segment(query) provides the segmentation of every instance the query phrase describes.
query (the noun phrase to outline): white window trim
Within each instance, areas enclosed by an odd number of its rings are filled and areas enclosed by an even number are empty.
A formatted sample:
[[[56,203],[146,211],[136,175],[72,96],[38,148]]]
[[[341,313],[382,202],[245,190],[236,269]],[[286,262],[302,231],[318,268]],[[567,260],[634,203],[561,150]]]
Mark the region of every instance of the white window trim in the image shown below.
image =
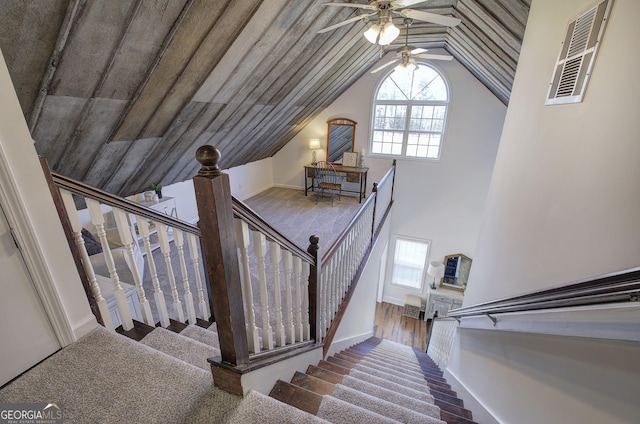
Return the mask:
[[[448,114],[452,101],[452,91],[445,73],[442,69],[433,64],[418,60],[418,65],[432,68],[438,73],[444,82],[447,92],[447,101],[433,101],[424,103],[425,105],[446,106],[443,122],[443,130],[440,134],[441,138],[438,158],[430,158],[411,156],[406,156],[408,130],[404,130],[402,152],[400,155],[396,155],[379,153],[373,153],[372,143],[374,130],[376,100],[378,91],[385,80],[394,72],[393,68],[381,76],[372,95],[370,113],[370,120],[368,144],[368,156],[379,158],[396,159],[414,161],[442,162],[447,129]],[[395,100],[384,101],[384,104],[397,104],[401,105],[416,104],[420,104],[420,102],[407,102]],[[410,113],[407,113],[406,120],[410,119]]]
[[[432,244],[431,240],[408,236],[396,235],[393,238],[392,248],[389,253],[390,262],[389,271],[389,284],[394,287],[411,292],[422,293],[425,287],[425,283],[427,276],[427,268],[429,261],[431,245]],[[393,280],[393,273],[395,265],[395,255],[397,244],[397,240],[401,240],[424,243],[427,244],[427,250],[425,256],[425,261],[423,265],[423,273],[420,287],[416,288],[401,284],[395,283]]]

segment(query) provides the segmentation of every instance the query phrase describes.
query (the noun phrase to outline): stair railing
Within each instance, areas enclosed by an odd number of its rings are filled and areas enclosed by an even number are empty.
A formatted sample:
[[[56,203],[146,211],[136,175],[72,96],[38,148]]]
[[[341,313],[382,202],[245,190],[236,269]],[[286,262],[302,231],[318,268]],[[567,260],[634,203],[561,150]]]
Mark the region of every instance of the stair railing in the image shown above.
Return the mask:
[[[390,211],[393,203],[393,193],[396,163],[394,159],[393,164],[379,183],[374,183],[372,193],[345,229],[322,258],[317,287],[319,309],[318,314],[318,339],[324,343],[323,354],[327,354],[338,327],[348,306],[361,274],[377,238],[382,226]],[[310,250],[318,250],[312,244]]]
[[[432,320],[427,349],[427,353],[441,369],[446,368],[451,350],[453,344],[458,323],[457,319],[446,317],[437,317]]]
[[[109,193],[49,170],[46,161],[42,159],[43,169],[64,228],[91,306],[99,321],[107,328],[113,330],[120,326],[126,331],[133,330],[135,320],[154,327],[158,322],[163,327],[170,327],[171,319],[184,323],[196,323],[198,318],[207,321],[212,317],[206,293],[204,268],[200,252],[200,228],[135,202]],[[160,250],[167,281],[160,281],[158,274],[158,266],[153,253],[156,249]],[[88,248],[87,243],[94,243],[94,237],[99,241],[99,253]],[[145,271],[150,275],[150,284],[143,286]],[[180,270],[179,274],[174,270],[174,266]]]

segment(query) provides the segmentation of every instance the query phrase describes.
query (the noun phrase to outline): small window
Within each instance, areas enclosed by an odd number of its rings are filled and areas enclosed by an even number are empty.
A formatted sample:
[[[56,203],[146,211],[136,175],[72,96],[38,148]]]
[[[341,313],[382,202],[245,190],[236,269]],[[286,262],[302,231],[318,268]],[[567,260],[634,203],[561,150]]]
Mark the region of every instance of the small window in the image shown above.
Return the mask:
[[[429,246],[429,241],[418,240],[399,237],[396,238],[395,249],[392,272],[392,284],[422,291]]]
[[[413,72],[393,71],[384,78],[377,89],[374,99],[370,151],[374,155],[397,156],[435,160],[440,159],[449,96],[446,82],[440,73],[428,65],[422,64]]]

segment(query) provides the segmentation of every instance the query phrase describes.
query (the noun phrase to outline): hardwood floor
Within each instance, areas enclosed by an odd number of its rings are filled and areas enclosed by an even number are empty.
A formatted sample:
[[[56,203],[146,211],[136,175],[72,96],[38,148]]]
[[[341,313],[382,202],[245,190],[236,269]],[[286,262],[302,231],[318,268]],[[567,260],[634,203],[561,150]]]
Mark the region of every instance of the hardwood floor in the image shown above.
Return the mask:
[[[425,352],[431,324],[424,321],[424,313],[421,312],[420,319],[409,318],[403,316],[403,306],[396,305],[384,302],[376,304],[376,311],[374,325],[374,336],[411,346]]]

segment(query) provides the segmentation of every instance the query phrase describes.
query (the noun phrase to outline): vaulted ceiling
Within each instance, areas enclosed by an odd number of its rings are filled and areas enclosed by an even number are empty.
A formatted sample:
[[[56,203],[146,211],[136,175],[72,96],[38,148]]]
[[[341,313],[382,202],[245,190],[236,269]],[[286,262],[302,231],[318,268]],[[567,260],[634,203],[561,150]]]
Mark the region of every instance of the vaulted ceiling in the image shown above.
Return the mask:
[[[398,48],[404,41],[404,34],[382,51],[361,36],[368,24],[364,19],[320,35],[317,30],[361,14],[356,8],[322,6],[323,0],[1,0],[0,5],[0,44],[39,155],[45,156],[54,170],[111,192],[126,195],[148,189],[151,183],[169,184],[191,178],[199,169],[193,155],[198,146],[211,143],[223,151],[222,167],[226,168],[273,156],[312,119],[370,69],[385,54]],[[460,18],[463,23],[453,28],[415,21],[409,30],[409,44],[416,47],[445,49],[504,103],[508,102],[531,0],[427,0],[411,8]],[[400,27],[403,21],[396,17],[395,22]]]

